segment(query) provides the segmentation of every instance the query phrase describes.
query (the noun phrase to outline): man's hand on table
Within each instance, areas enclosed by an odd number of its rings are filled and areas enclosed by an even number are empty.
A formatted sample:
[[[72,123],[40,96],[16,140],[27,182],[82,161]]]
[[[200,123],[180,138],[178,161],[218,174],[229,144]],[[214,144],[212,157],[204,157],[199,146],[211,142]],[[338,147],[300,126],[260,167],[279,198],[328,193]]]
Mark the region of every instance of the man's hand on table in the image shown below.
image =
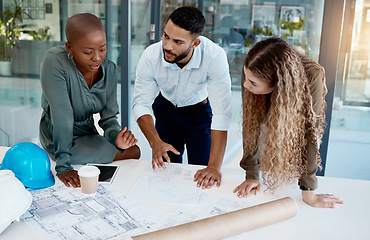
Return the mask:
[[[81,186],[80,183],[78,173],[76,170],[72,170],[58,175],[58,178],[68,187],[72,186],[72,187],[76,188]]]
[[[219,169],[213,167],[207,166],[206,168],[198,170],[196,174],[194,176],[194,182],[197,182],[197,187],[202,187],[202,189],[207,189],[211,188],[216,182],[216,186],[219,187],[221,183],[221,179],[222,175]]]
[[[164,142],[160,140],[158,140],[151,146],[152,150],[152,168],[155,169],[157,165],[159,169],[160,168],[165,168],[165,163],[164,165],[163,157],[169,164],[170,162],[170,158],[167,153],[169,151],[173,152],[174,154],[179,155],[180,153],[171,145]]]

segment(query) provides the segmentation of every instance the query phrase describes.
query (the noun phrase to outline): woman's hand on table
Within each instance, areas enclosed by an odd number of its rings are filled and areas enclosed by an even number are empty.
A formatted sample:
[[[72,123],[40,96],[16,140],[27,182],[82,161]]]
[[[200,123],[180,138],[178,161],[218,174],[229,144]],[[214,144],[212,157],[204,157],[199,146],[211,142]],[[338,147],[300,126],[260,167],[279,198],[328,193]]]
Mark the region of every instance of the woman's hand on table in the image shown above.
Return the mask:
[[[302,197],[304,202],[313,207],[322,208],[336,208],[337,204],[341,204],[345,203],[339,197],[332,194],[315,194],[315,191],[307,191],[303,190],[302,193]]]
[[[79,178],[78,173],[76,170],[72,170],[58,175],[58,178],[68,187],[72,186],[73,187],[75,188],[80,187],[80,182]]]
[[[246,180],[234,189],[233,193],[237,193],[237,196],[241,198],[242,197],[247,197],[249,193],[253,190],[255,191],[255,195],[257,195],[261,188],[261,184],[260,184],[259,180],[253,179],[248,179]]]

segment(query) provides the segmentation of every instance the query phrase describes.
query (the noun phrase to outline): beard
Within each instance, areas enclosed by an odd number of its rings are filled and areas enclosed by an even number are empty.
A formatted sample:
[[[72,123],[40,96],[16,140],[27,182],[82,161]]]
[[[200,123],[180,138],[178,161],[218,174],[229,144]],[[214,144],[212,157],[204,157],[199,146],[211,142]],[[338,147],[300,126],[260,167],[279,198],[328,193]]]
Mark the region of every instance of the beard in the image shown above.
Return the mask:
[[[191,44],[187,50],[183,52],[178,55],[175,54],[168,50],[162,49],[164,54],[164,60],[169,63],[176,63],[182,60],[187,57],[191,50]],[[169,53],[173,55],[174,57],[175,55],[175,59],[171,61],[167,60],[165,54],[165,53]]]

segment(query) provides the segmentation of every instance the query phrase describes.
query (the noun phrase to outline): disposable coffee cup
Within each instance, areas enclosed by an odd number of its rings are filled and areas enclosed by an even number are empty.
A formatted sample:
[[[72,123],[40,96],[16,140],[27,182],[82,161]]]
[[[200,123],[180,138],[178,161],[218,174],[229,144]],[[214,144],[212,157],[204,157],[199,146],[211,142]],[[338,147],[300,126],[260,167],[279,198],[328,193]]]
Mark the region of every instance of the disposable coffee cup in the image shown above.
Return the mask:
[[[92,194],[96,192],[97,191],[98,183],[98,179],[100,172],[100,170],[95,166],[83,166],[78,170],[78,174],[80,179],[82,193],[88,194]]]

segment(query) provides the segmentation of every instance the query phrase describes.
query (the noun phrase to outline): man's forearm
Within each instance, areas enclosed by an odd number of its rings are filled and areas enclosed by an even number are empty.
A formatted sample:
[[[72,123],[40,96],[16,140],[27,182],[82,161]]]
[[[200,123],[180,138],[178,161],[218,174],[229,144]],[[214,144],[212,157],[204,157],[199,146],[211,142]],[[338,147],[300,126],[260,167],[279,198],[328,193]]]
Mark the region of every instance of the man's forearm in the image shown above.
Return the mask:
[[[211,147],[210,156],[209,160],[208,167],[212,167],[217,169],[220,170],[221,168],[225,152],[227,140],[227,131],[213,130],[211,130]]]
[[[155,128],[154,122],[153,118],[149,115],[144,115],[140,117],[139,117],[137,121],[138,124],[141,130],[147,139],[151,147],[152,147],[155,142],[160,140],[160,138]]]

